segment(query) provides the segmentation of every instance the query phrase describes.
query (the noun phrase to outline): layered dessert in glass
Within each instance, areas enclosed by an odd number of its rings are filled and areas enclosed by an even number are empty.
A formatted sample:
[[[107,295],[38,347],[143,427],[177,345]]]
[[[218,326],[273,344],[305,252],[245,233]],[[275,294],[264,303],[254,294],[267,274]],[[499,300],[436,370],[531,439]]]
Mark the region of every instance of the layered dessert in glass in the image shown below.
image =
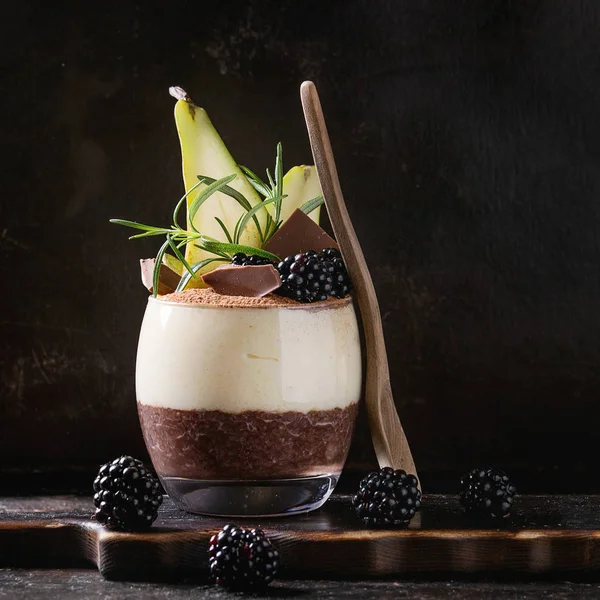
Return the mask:
[[[259,298],[221,296],[209,290],[192,290],[149,300],[140,335],[136,377],[138,408],[146,444],[155,468],[167,492],[188,511],[215,514],[276,514],[310,510],[320,506],[332,492],[344,465],[353,432],[361,387],[360,343],[355,313],[350,297],[305,305],[275,295]]]
[[[141,426],[151,460],[168,494],[186,511],[212,515],[281,515],[316,509],[326,501],[336,485],[349,450],[361,392],[361,351],[357,321],[351,296],[351,282],[337,243],[318,224],[323,198],[314,166],[295,166],[284,175],[282,144],[277,145],[275,168],[263,179],[235,162],[205,112],[179,87],[171,91],[177,98],[175,117],[181,144],[185,191],[172,213],[172,224],[163,228],[115,218],[111,221],[138,230],[133,237],[165,238],[155,258],[140,261],[142,281],[152,294],[148,301],[139,339],[136,369],[136,395]]]

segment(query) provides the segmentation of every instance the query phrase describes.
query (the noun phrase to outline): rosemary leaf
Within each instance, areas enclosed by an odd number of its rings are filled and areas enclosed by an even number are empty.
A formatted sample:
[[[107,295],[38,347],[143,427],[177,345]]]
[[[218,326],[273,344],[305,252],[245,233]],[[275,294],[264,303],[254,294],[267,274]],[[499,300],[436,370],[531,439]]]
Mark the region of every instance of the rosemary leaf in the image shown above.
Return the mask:
[[[210,252],[231,255],[241,252],[250,255],[257,255],[268,259],[274,262],[279,262],[279,257],[262,249],[239,244],[232,244],[220,242],[202,236],[200,240],[199,246],[205,250]]]
[[[233,241],[229,232],[225,225],[220,218],[216,217],[214,217],[222,229],[229,243],[233,243]]]
[[[158,291],[160,275],[160,269],[162,262],[163,257],[171,242],[170,237],[168,234],[166,240],[159,250],[156,256],[155,261],[153,273],[153,297],[156,297],[158,295]]]
[[[228,185],[224,185],[220,191],[225,194],[236,200],[244,210],[249,211],[252,209],[252,205],[243,194]],[[257,229],[262,244],[264,237],[262,229],[256,215],[254,215],[253,219]],[[210,177],[199,175],[198,178],[205,181],[205,183],[210,184],[214,183],[216,180]],[[231,240],[227,231],[227,236],[230,242]]]
[[[239,218],[234,228],[233,239],[235,240],[239,240],[239,229],[242,221],[244,217],[243,213]]]
[[[257,204],[244,215],[239,223],[237,224],[236,237],[234,237],[234,243],[239,244],[241,236],[250,219],[254,217],[256,212],[260,210],[265,209],[267,205],[272,203],[277,200],[274,198],[268,198],[261,202],[262,203]]]
[[[224,185],[220,191],[231,197],[237,201],[241,206],[247,210],[251,209],[251,205],[247,198],[237,190],[228,185]],[[203,182],[209,185],[216,182],[217,180],[211,177],[203,175],[199,175],[197,176],[201,183]]]
[[[222,187],[234,180],[238,176],[235,174],[222,178],[205,187],[194,200],[189,207],[188,212],[188,218],[189,222],[193,222],[194,217],[201,206],[206,200],[216,192],[221,190]]]
[[[268,185],[252,171],[248,168],[244,166],[239,165],[241,169],[248,178],[251,184],[262,196],[267,197],[270,195],[270,191],[267,186]]]
[[[277,145],[277,149],[275,171],[275,177],[274,194],[278,199],[275,205],[275,221],[278,221],[280,217],[283,198],[283,151],[281,141]]]
[[[160,231],[164,232],[165,230],[164,228],[160,228],[143,224],[138,222],[121,219],[110,219],[109,222],[112,223],[117,224],[136,229],[147,231]]]
[[[216,255],[218,257],[228,262],[231,260],[231,256],[225,253],[214,250],[210,250],[211,253]],[[201,244],[195,243],[194,242],[194,247],[207,251],[205,246]],[[218,242],[221,243],[223,242]]]
[[[274,222],[272,217],[270,213],[267,213],[267,217],[265,226],[266,230],[265,241],[264,239],[263,246],[269,240],[272,234],[270,236],[269,233],[270,229],[274,226]]]
[[[314,210],[320,206],[324,204],[324,199],[322,195],[320,195],[304,203],[300,208],[301,211],[308,215]]]
[[[202,180],[197,183],[191,189],[185,193],[179,201],[176,206],[173,213],[173,223],[176,228],[181,229],[181,227],[178,222],[178,214],[181,207],[185,202],[188,196],[202,184]]]
[[[183,265],[188,272],[194,275],[188,262],[183,255],[179,249],[178,245],[176,245],[171,236],[167,236],[168,241],[171,248],[177,257]]]
[[[277,190],[278,195],[283,195],[283,149],[282,144],[280,141],[277,145],[276,161],[275,172],[275,181],[277,185]]]
[[[267,167],[266,172],[271,188],[271,191],[269,195],[273,195],[275,192],[275,183],[273,178],[271,174],[269,169]]]
[[[163,235],[167,234],[171,231],[167,229],[162,229],[164,230],[148,231],[140,234],[136,234],[127,238],[130,240],[143,238],[147,237]]]

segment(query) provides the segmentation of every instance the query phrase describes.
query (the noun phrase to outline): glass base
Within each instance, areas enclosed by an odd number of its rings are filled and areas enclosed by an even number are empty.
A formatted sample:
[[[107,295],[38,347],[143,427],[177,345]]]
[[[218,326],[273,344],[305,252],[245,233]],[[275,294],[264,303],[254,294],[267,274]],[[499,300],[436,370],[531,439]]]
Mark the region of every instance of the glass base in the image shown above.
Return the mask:
[[[159,477],[167,493],[179,507],[187,512],[212,516],[226,517],[241,516],[250,517],[283,516],[315,510],[322,506],[332,493],[340,475],[327,474],[316,476],[299,478],[251,481],[200,480],[172,477]]]

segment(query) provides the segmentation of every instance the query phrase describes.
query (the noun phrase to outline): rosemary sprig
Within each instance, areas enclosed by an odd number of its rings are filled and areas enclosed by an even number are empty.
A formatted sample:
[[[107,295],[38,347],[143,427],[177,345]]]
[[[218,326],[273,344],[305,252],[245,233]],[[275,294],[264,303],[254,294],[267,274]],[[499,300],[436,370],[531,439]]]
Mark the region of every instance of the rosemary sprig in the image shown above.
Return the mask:
[[[160,266],[165,253],[170,248],[186,269],[185,280],[186,286],[191,278],[196,278],[196,274],[200,269],[214,261],[230,262],[233,255],[240,252],[258,255],[278,263],[279,257],[262,249],[251,247],[237,243],[223,242],[197,232],[181,229],[174,225],[169,229],[156,227],[122,219],[111,219],[110,222],[137,229],[142,229],[145,233],[133,235],[128,239],[159,235],[165,235],[166,239],[156,256],[153,274],[153,295],[157,295]],[[180,251],[181,247],[190,243],[203,250],[215,255],[215,258],[206,259],[191,266]]]
[[[174,208],[171,227],[157,227],[133,221],[121,219],[110,219],[111,223],[119,224],[143,232],[132,235],[129,239],[136,239],[158,236],[165,236],[165,241],[161,246],[156,256],[153,274],[153,296],[157,295],[161,263],[166,252],[170,249],[186,270],[182,277],[176,291],[182,291],[203,267],[216,262],[230,262],[233,255],[239,252],[261,256],[275,262],[279,261],[279,257],[264,250],[264,246],[278,229],[282,223],[281,219],[282,203],[287,196],[283,193],[283,153],[282,144],[278,143],[277,147],[274,176],[266,169],[268,184],[246,167],[239,166],[254,189],[263,197],[262,201],[253,206],[243,194],[229,185],[236,177],[236,173],[217,180],[205,175],[198,175],[199,181],[181,197]],[[194,218],[203,204],[216,192],[221,192],[235,200],[245,211],[238,220],[232,235],[220,218],[214,217],[228,242],[222,242],[201,233],[193,224]],[[191,244],[215,256],[190,265],[180,248]],[[256,226],[261,244],[260,248],[251,247],[239,243],[243,234],[251,219]],[[179,222],[179,214],[188,197],[203,185],[187,208],[187,225],[189,229],[182,227]],[[321,195],[304,203],[299,209],[308,214],[324,203]],[[265,210],[265,221],[263,230],[257,215],[260,210]],[[274,205],[272,211],[266,208],[270,205]]]
[[[277,230],[281,224],[280,218],[282,205],[284,198],[288,196],[283,193],[283,151],[281,141],[277,145],[275,169],[273,178],[269,169],[266,169],[268,184],[259,178],[256,174],[247,167],[241,166],[240,167],[256,191],[264,197],[266,202],[274,204],[274,217],[267,210],[267,224],[263,244],[266,244]]]

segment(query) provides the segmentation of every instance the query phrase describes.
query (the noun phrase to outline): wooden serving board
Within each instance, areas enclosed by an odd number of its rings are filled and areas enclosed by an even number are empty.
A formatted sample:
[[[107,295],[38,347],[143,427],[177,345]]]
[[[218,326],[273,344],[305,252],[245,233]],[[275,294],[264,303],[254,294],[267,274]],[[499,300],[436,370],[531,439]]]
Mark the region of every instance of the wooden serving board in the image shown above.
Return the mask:
[[[424,496],[424,509],[408,530],[375,530],[364,528],[354,517],[348,496],[335,496],[319,511],[295,517],[256,520],[236,519],[236,523],[247,526],[261,526],[277,543],[282,556],[281,577],[329,579],[432,575],[486,574],[600,576],[600,496],[520,496],[514,517],[500,528],[490,529],[466,519],[455,496]],[[96,567],[108,579],[165,581],[186,577],[207,577],[207,540],[228,521],[190,515],[178,510],[168,498],[162,507],[159,519],[149,532],[137,534],[109,532],[88,517],[92,512],[91,498],[78,497],[0,498],[0,567]]]

